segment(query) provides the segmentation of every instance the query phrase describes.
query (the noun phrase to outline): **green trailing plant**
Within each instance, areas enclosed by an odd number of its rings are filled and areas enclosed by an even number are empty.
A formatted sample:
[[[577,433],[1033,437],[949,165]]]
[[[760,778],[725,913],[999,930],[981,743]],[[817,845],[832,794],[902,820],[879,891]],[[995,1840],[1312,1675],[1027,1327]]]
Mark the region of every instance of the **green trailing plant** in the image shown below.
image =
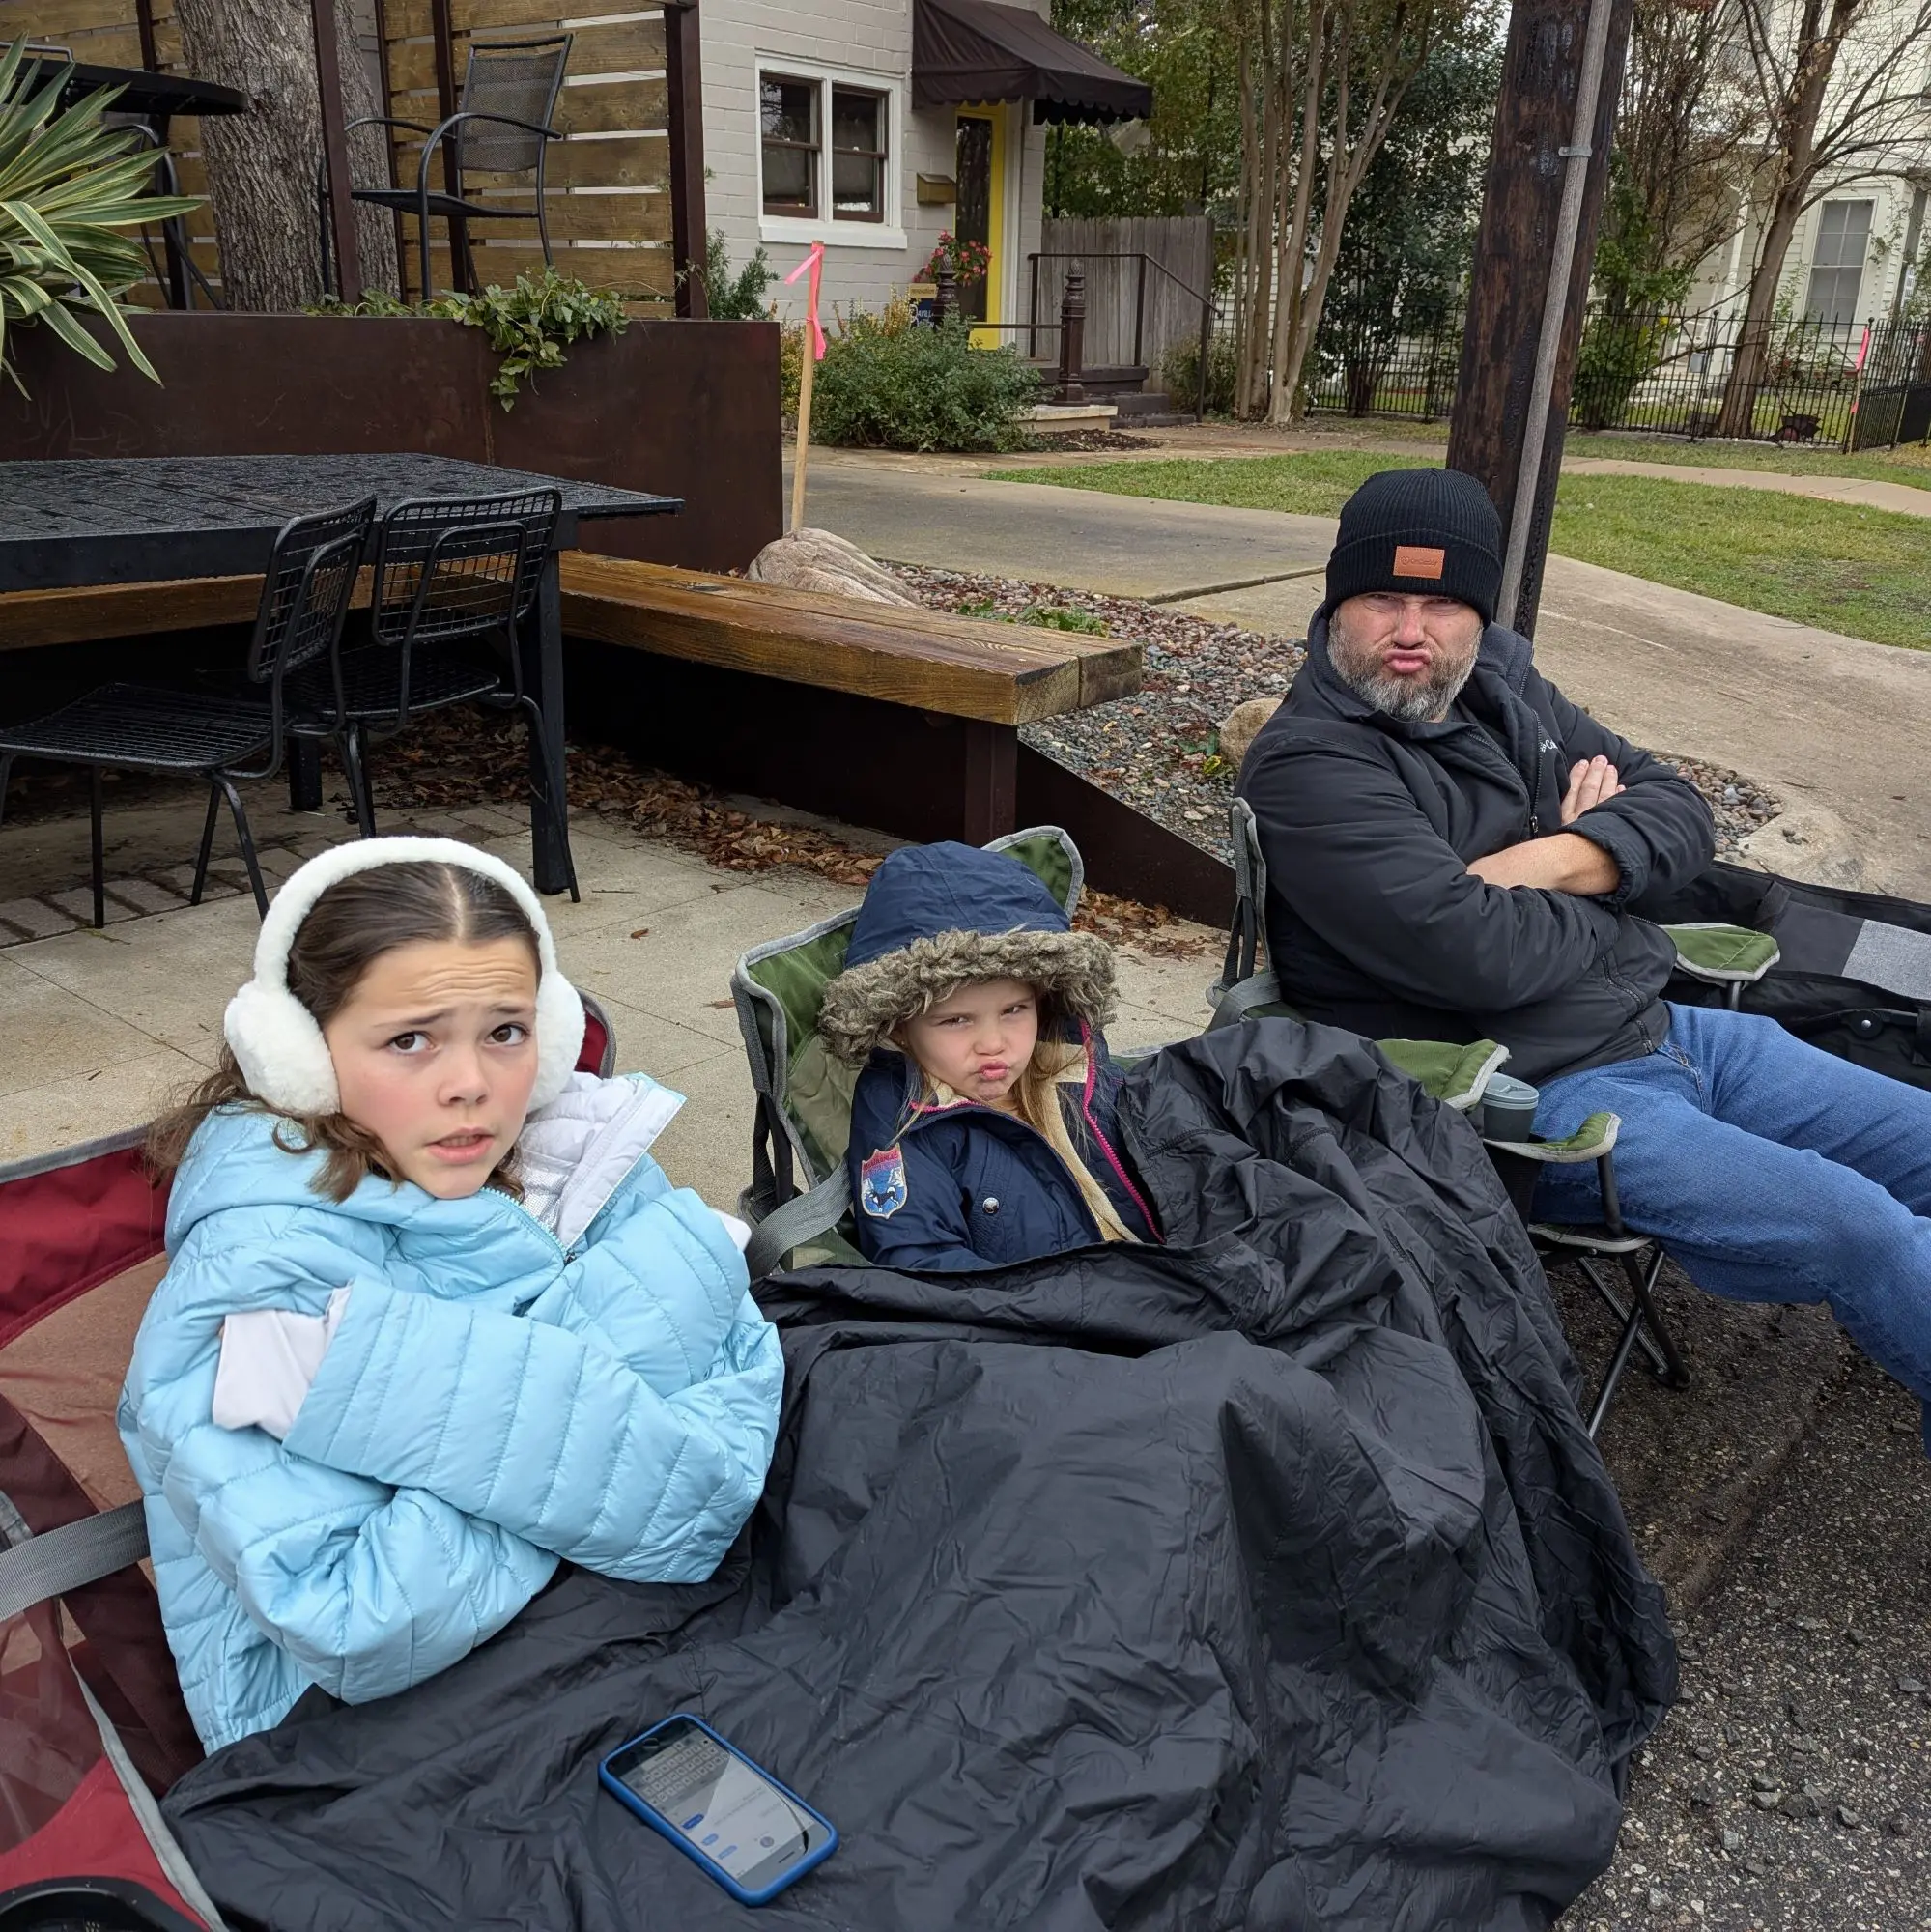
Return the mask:
[[[561,367],[566,348],[580,339],[622,332],[629,320],[621,298],[547,269],[539,275],[522,274],[510,288],[493,284],[476,295],[448,292],[423,304],[409,304],[383,291],[372,292],[354,305],[329,298],[312,306],[310,313],[343,316],[427,316],[452,320],[483,329],[502,359],[489,387],[506,412],[512,409],[524,383],[533,383],[537,371]]]
[[[56,111],[68,71],[63,68],[35,88],[30,76],[46,72],[44,66],[24,67],[25,38],[16,38],[0,63],[0,368],[23,390],[7,354],[10,330],[40,323],[92,365],[112,370],[114,358],[78,319],[88,313],[104,319],[131,364],[151,380],[160,380],[128,328],[120,298],[150,272],[139,240],[124,231],[191,213],[198,199],[146,195],[156,160],[132,129],[104,128],[101,118],[120,91],[94,91],[65,112]]]
[[[565,349],[581,338],[620,333],[628,323],[622,299],[547,268],[541,276],[521,275],[509,290],[493,285],[474,296],[450,293],[438,300],[435,311],[482,329],[502,359],[490,387],[506,412],[512,408],[522,383],[533,380],[538,371],[561,367]]]
[[[892,334],[880,326],[851,326],[832,337],[815,378],[812,439],[823,443],[918,450],[992,451],[1021,447],[1023,412],[1036,399],[1038,377],[1012,348],[975,349],[969,324],[955,316],[937,327],[910,327]]]
[[[957,613],[965,616],[1100,636],[1109,635],[1107,623],[1095,614],[1073,608],[1029,604],[1016,613],[1000,611],[992,598],[968,600],[957,608]]]

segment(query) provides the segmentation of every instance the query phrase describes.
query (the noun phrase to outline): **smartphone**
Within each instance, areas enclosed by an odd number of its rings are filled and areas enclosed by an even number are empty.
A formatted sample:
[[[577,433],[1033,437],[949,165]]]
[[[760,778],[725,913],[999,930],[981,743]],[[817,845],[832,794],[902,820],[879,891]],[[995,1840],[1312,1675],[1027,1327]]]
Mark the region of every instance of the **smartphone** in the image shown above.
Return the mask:
[[[679,1713],[618,1748],[600,1764],[599,1779],[611,1793],[693,1860],[729,1894],[745,1905],[762,1905],[831,1854],[839,1840],[831,1823],[694,1716]]]

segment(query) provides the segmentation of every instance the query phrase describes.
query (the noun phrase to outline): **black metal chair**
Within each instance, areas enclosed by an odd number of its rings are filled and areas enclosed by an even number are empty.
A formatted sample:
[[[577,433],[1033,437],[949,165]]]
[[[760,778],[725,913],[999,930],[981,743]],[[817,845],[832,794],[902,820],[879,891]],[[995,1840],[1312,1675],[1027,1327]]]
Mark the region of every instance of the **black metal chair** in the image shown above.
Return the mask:
[[[471,43],[458,110],[435,127],[392,117],[365,117],[350,122],[346,133],[370,126],[409,129],[424,137],[414,187],[352,187],[354,199],[417,216],[421,299],[431,291],[430,221],[441,217],[449,223],[453,272],[469,221],[536,221],[547,265],[554,263],[545,204],[548,145],[564,137],[552,124],[574,36],[568,32],[539,39]],[[472,197],[465,178],[472,175],[534,175],[534,210],[513,209]],[[325,160],[318,164],[316,191],[325,292],[334,291]],[[446,139],[454,155],[454,192],[437,191],[430,186],[432,160]]]
[[[351,605],[377,507],[373,497],[354,506],[293,521],[280,531],[271,554],[246,661],[247,684],[265,689],[266,696],[209,694],[124,683],[106,685],[38,720],[0,729],[0,810],[12,763],[20,756],[89,768],[94,925],[104,925],[101,772],[110,769],[200,775],[211,791],[189,902],[200,903],[221,803],[228,804],[258,909],[264,916],[269,906],[247,816],[235,781],[274,777],[283,759],[286,688],[303,667],[334,655]]]
[[[369,624],[372,642],[350,649],[337,642],[327,663],[313,663],[290,683],[287,729],[292,735],[332,739],[345,768],[361,837],[375,836],[375,813],[367,768],[367,746],[396,736],[419,713],[463,704],[524,712],[531,734],[533,778],[564,829],[565,862],[573,899],[580,897],[565,824],[566,776],[560,760],[548,759],[542,709],[524,688],[516,631],[534,604],[554,542],[561,506],[560,491],[548,489],[485,497],[414,499],[399,503],[383,519],[378,532]]]
[[[194,293],[198,289],[213,311],[226,309],[226,299],[215,290],[193,256],[189,232],[184,217],[174,215],[158,224],[167,252],[167,263],[157,261],[149,230],[141,230],[141,242],[157,285],[173,305],[179,296],[183,307],[192,309]],[[151,125],[136,116],[110,113],[103,117],[106,124],[121,127],[134,135],[138,143],[155,151],[154,193],[173,198],[182,192],[173,152]]]

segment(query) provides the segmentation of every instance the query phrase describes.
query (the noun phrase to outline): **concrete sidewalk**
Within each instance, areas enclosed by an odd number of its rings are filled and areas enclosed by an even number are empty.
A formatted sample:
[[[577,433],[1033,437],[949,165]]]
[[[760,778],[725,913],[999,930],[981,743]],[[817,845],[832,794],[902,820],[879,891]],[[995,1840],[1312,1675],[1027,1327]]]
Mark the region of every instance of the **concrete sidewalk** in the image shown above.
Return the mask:
[[[109,813],[110,923],[100,930],[71,924],[37,940],[0,945],[0,1163],[34,1156],[145,1122],[215,1065],[225,1003],[249,974],[259,924],[227,838],[219,839],[211,895],[201,905],[137,913],[136,902],[160,902],[159,863],[191,858],[200,833],[202,799],[185,784],[165,802]],[[728,1208],[749,1180],[753,1094],[727,982],[740,953],[857,903],[859,891],[794,868],[759,875],[723,869],[611,819],[578,811],[570,828],[583,899],[545,901],[565,972],[611,1009],[621,1070],[645,1070],[689,1096],[657,1151],[671,1178]],[[1198,928],[1199,954],[1176,959],[1121,948],[1122,1045],[1155,1045],[1201,1030],[1220,935]],[[85,815],[0,834],[0,878],[19,918],[32,906],[58,915],[86,896]],[[481,803],[447,812],[383,815],[383,831],[463,838],[526,869],[530,848],[525,813]],[[312,853],[352,837],[341,815],[277,813],[272,785],[251,787],[250,813],[281,841],[263,858],[272,885]]]
[[[1600,458],[1565,456],[1564,474],[1604,473],[1629,475],[1805,497],[1931,519],[1931,491],[1869,478],[1765,471],[1712,466],[1693,466]]]
[[[1792,810],[1755,854],[1773,870],[1931,897],[1931,788],[1924,783],[1926,736],[1931,732],[1931,654],[1842,637],[1557,556],[1550,560],[1538,640],[1540,663],[1571,696],[1633,739],[1746,773],[1779,790]],[[814,455],[809,517],[878,555],[898,561],[987,573],[1174,603],[1178,609],[1268,633],[1297,638],[1322,594],[1321,568],[1336,526],[1330,519],[1158,501],[1044,485],[1003,483],[909,462],[840,452]]]

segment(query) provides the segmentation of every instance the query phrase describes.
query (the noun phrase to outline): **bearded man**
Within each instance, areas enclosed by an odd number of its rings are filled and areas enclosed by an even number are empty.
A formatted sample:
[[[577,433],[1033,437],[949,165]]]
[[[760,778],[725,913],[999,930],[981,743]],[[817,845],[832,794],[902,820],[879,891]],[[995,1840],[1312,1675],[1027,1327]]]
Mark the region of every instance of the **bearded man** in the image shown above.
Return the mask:
[[[1269,960],[1298,1011],[1369,1037],[1502,1042],[1513,1073],[1541,1087],[1536,1133],[1561,1139],[1600,1109],[1622,1117],[1616,1167],[1626,1222],[1656,1236],[1700,1287],[1737,1299],[1828,1302],[1853,1340],[1922,1401],[1931,1402],[1931,1095],[1823,1053],[1761,1016],[1664,1002],[1675,948],[1638,904],[1690,882],[1715,856],[1711,812],[1677,771],[1600,725],[1535,670],[1530,641],[1492,621],[1502,575],[1500,522],[1479,482],[1454,471],[1406,469],[1372,476],[1344,507],[1302,671],[1246,755],[1238,787],[1255,811],[1269,879],[1265,918]],[[1568,1222],[1598,1217],[1594,1166],[1546,1169],[1535,1208]]]

